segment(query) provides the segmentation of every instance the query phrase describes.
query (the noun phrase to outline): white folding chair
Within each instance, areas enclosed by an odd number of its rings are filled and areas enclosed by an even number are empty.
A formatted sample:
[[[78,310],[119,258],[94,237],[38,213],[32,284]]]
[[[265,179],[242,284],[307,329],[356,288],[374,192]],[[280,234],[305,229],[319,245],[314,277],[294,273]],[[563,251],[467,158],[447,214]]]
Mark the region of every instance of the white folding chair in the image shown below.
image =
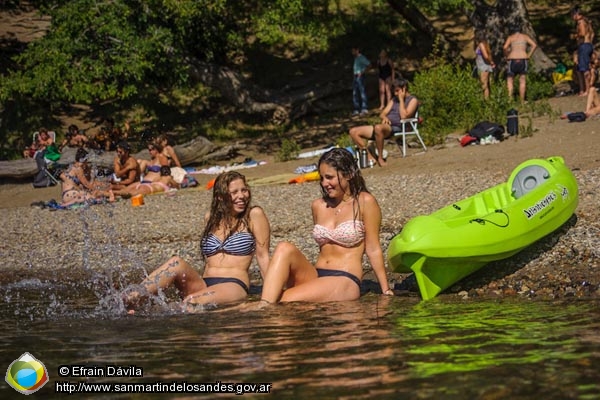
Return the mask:
[[[46,158],[42,155],[45,153],[36,151],[34,158],[38,167],[38,171],[42,171],[50,180],[55,185],[59,183],[59,176],[62,170],[57,162]],[[56,132],[52,131],[48,131],[49,136],[51,137],[54,144],[56,144]],[[37,139],[39,135],[37,131],[33,133],[33,143],[37,142]]]
[[[402,149],[403,157],[406,157],[407,136],[414,135],[418,140],[425,151],[428,150],[422,139],[419,132],[418,127],[420,121],[419,118],[419,113],[418,109],[414,116],[415,117],[401,120],[400,130],[393,133],[394,137],[402,137]]]

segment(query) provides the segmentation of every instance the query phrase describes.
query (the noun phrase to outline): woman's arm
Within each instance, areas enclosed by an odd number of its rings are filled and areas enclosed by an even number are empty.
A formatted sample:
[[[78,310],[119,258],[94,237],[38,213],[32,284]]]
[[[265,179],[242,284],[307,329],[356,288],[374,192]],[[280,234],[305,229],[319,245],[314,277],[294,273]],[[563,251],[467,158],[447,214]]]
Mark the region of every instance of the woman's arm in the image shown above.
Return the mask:
[[[383,253],[380,242],[381,210],[375,198],[369,193],[363,192],[360,197],[362,203],[361,206],[365,228],[365,250],[381,288],[383,294],[389,294],[390,289],[385,268]]]
[[[492,66],[494,65],[490,52],[489,47],[486,42],[482,42],[478,45],[481,50],[482,56],[485,62]]]
[[[95,189],[92,181],[88,179],[85,173],[82,168],[78,168],[77,171],[77,176],[82,185],[85,189],[89,191],[93,191]]]
[[[173,147],[169,146],[168,145],[167,149],[168,152],[175,165],[176,166],[181,168],[182,166],[180,161]]]
[[[159,163],[162,166],[169,166],[169,162],[167,158],[164,154],[161,153],[157,155]]]
[[[254,207],[250,212],[250,219],[251,227],[256,243],[256,257],[261,273],[263,280],[265,279],[269,263],[270,235],[270,225],[267,217],[261,207]]]
[[[535,41],[530,37],[527,34],[526,36],[527,42],[529,43],[530,47],[530,51],[527,56],[529,58],[532,56],[535,51],[537,47],[537,45]]]

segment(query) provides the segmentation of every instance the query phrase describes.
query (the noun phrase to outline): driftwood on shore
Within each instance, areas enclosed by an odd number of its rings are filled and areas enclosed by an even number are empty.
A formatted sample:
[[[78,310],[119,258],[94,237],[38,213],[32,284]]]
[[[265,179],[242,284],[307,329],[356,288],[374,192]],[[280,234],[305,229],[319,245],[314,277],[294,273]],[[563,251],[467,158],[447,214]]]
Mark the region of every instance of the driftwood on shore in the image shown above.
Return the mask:
[[[243,147],[237,144],[218,147],[204,137],[200,136],[191,141],[181,145],[173,146],[183,166],[201,165],[210,162],[232,158]],[[0,179],[6,179],[19,180],[32,178],[37,172],[36,162],[32,159],[20,159],[9,161],[0,161]],[[105,168],[112,168],[115,155],[114,151],[97,154],[91,149],[89,159],[92,164],[98,167]],[[69,164],[74,161],[76,150],[75,148],[64,148],[61,157],[58,164]],[[137,159],[148,159],[149,155],[147,150],[143,150],[132,155]]]

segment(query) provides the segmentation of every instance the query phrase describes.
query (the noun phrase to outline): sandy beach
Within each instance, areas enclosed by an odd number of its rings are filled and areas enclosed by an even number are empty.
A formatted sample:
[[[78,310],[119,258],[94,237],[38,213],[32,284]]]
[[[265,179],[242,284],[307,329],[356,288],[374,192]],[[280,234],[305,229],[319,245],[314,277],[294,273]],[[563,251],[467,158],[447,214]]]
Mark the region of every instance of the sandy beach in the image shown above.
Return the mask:
[[[545,298],[578,297],[600,297],[600,211],[600,119],[594,118],[582,123],[570,123],[564,120],[541,117],[533,119],[534,134],[527,138],[510,138],[495,145],[461,147],[452,139],[442,148],[432,148],[423,153],[411,148],[408,157],[402,158],[399,149],[389,144],[390,156],[388,166],[363,170],[368,187],[378,200],[383,212],[381,239],[385,251],[390,240],[411,217],[427,213],[504,181],[516,166],[527,159],[562,156],[578,180],[580,200],[575,216],[557,231],[515,256],[489,265],[440,295],[466,298],[488,296],[515,296]],[[150,271],[174,254],[179,254],[201,268],[202,263],[198,247],[198,239],[202,230],[202,217],[209,207],[210,193],[202,188],[211,175],[196,175],[201,187],[181,190],[174,196],[158,195],[146,196],[144,206],[134,208],[128,200],[73,210],[53,211],[30,206],[32,202],[60,199],[60,188],[33,189],[30,183],[0,185],[0,202],[4,228],[0,234],[3,273],[1,283],[33,278],[52,281],[59,279],[87,279],[92,271],[113,271],[121,285],[137,282],[145,271]],[[281,240],[293,241],[313,260],[319,250],[310,235],[312,224],[309,207],[310,201],[320,195],[318,182],[299,185],[277,184],[258,184],[266,178],[292,173],[297,166],[316,162],[317,158],[277,163],[267,156],[266,165],[240,171],[250,179],[254,203],[263,207],[270,219],[272,230],[272,249]],[[581,110],[585,107],[585,99],[574,97],[550,99],[551,105],[560,112]],[[400,295],[417,295],[414,284],[408,276],[389,272],[389,278]],[[377,289],[366,261],[364,290]]]

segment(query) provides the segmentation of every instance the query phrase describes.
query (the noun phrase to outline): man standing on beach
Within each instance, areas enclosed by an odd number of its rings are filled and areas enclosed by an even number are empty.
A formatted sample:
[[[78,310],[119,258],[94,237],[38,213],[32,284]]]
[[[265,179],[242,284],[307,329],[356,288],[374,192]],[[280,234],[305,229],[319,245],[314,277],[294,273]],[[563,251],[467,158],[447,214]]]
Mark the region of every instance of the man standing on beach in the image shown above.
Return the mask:
[[[571,14],[572,19],[576,22],[576,33],[573,35],[577,42],[577,62],[576,71],[580,85],[580,96],[587,96],[589,90],[593,83],[590,78],[591,75],[590,66],[591,57],[593,52],[593,46],[594,32],[591,22],[587,18],[583,16],[580,8],[577,6],[572,9]]]
[[[365,72],[371,67],[371,63],[360,51],[358,47],[352,47],[352,53],[354,57],[353,72],[354,76],[353,81],[353,102],[354,108],[353,115],[365,115],[368,113],[367,98],[365,87]]]

